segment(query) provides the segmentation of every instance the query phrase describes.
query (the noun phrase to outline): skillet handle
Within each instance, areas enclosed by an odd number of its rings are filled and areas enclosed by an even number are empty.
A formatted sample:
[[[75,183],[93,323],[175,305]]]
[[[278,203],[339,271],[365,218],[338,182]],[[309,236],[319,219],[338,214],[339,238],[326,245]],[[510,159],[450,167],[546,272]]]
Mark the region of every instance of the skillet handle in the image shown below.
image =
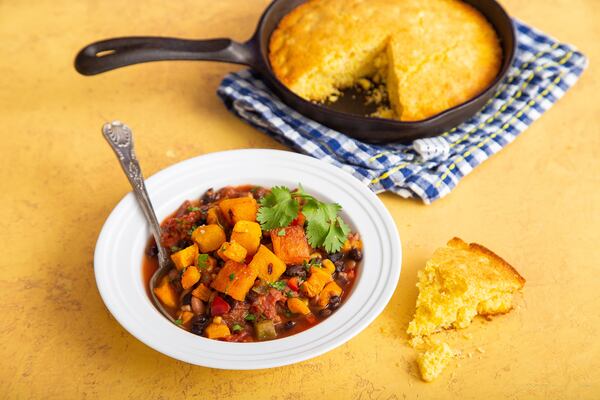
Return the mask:
[[[95,42],[83,48],[75,58],[75,69],[83,75],[93,75],[108,71],[125,66],[146,62],[168,60],[196,60],[219,61],[237,64],[254,65],[255,57],[248,43],[239,43],[229,39],[191,40],[160,37],[122,37]]]

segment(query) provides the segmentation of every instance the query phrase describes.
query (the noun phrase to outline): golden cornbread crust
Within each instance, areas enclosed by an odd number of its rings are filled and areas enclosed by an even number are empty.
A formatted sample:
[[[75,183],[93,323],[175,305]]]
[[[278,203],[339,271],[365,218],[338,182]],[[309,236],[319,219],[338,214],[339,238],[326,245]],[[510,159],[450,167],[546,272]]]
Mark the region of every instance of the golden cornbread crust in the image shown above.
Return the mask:
[[[487,248],[475,243],[468,244],[456,237],[449,241],[445,247],[437,249],[427,262],[425,268],[418,273],[418,284],[419,292],[414,319],[410,322],[407,332],[413,337],[430,335],[443,329],[452,328],[466,328],[476,315],[490,315],[506,313],[512,309],[513,294],[524,286],[525,280],[510,264]]]
[[[409,343],[415,348],[424,347],[417,360],[423,381],[430,382],[439,376],[455,353],[449,347],[446,343],[434,342],[428,339],[442,329],[467,327],[476,315],[489,315],[506,313],[512,309],[513,294],[524,287],[525,280],[510,264],[492,251],[481,245],[474,243],[468,243],[454,236],[445,247],[437,249],[427,262],[425,268],[419,272],[417,286],[419,290],[414,318],[409,324],[407,332],[411,337]]]
[[[486,88],[497,76],[502,58],[502,51],[495,31],[484,17],[474,8],[458,0],[311,0],[299,6],[283,18],[271,37],[269,48],[269,59],[273,70],[278,79],[299,96],[312,101],[323,101],[343,89],[354,85],[360,78],[377,76],[386,81],[390,102],[396,118],[407,121],[415,121],[430,117],[473,98]]]
[[[453,237],[447,244],[448,247],[455,247],[470,251],[475,254],[479,254],[487,257],[495,261],[495,265],[499,270],[503,270],[507,278],[514,280],[521,290],[526,282],[526,281],[513,266],[489,249],[477,243],[470,243],[468,244],[458,237]]]

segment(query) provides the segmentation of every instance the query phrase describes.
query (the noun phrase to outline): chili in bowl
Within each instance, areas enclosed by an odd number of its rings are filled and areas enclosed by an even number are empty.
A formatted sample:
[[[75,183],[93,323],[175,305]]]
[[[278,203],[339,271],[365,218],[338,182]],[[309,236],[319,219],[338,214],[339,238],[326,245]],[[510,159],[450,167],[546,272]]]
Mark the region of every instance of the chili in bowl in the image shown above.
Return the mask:
[[[341,169],[310,157],[284,151],[252,149],[208,154],[175,164],[146,179],[147,190],[163,232],[161,242],[168,245],[176,267],[154,288],[170,293],[157,296],[165,303],[172,301],[170,311],[178,326],[159,312],[151,299],[148,279],[155,267],[153,246],[146,221],[132,193],[127,194],[112,211],[99,234],[94,257],[96,282],[103,301],[116,320],[135,337],[152,348],[171,357],[191,364],[224,369],[260,369],[296,363],[322,354],[344,343],[362,331],[382,312],[395,290],[401,267],[401,246],[397,229],[391,216],[378,198],[367,186]]]
[[[196,335],[233,342],[246,342],[270,340],[292,335],[312,327],[329,316],[339,308],[352,288],[362,256],[362,243],[358,233],[352,231],[338,214],[341,208],[338,204],[322,202],[302,190],[301,186],[294,190],[280,186],[269,189],[260,185],[226,186],[219,190],[208,189],[199,199],[187,200],[161,224],[163,246],[169,250],[174,267],[154,290],[159,300],[171,313],[177,324]],[[157,249],[153,238],[146,249],[143,268],[145,281],[149,282],[152,275],[158,268]]]

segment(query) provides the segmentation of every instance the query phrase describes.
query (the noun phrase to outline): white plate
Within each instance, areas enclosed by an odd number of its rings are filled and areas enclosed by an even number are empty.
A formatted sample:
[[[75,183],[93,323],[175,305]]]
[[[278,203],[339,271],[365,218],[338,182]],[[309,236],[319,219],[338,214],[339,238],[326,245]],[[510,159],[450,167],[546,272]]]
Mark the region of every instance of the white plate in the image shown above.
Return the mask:
[[[306,191],[325,201],[342,204],[344,217],[354,231],[358,231],[363,241],[363,257],[352,292],[339,309],[328,318],[314,327],[293,336],[266,342],[248,343],[231,343],[211,340],[192,334],[173,325],[156,310],[147,295],[141,272],[144,248],[150,235],[147,225],[132,193],[127,194],[118,204],[105,222],[96,245],[94,264],[97,285],[104,302],[112,314],[125,329],[148,346],[175,359],[202,366],[225,369],[262,369],[296,363],[322,354],[344,343],[360,332],[380,314],[393,294],[400,275],[401,263],[401,246],[399,236],[392,218],[377,196],[351,175],[335,167],[310,157],[290,152],[269,150],[236,150],[205,155],[181,162],[155,174],[147,180],[147,188],[159,220],[163,220],[185,200],[197,198],[209,188],[220,188],[227,185],[254,184],[270,187],[280,184],[292,188],[301,183]]]

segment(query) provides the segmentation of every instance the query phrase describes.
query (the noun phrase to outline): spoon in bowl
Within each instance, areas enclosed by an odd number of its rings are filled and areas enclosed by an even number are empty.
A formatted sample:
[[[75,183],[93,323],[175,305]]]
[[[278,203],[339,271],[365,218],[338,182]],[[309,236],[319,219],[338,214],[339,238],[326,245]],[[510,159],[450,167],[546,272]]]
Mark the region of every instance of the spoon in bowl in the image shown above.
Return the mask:
[[[158,258],[159,266],[152,276],[149,283],[150,295],[153,302],[157,309],[170,321],[175,322],[175,320],[164,307],[155,294],[154,290],[160,278],[164,276],[173,268],[173,264],[166,250],[161,243],[161,229],[146,189],[140,166],[135,156],[132,132],[129,127],[119,121],[104,124],[102,128],[102,134],[116,154],[121,166],[131,185],[136,199],[141,208],[149,226],[151,232],[155,240],[158,251]]]

